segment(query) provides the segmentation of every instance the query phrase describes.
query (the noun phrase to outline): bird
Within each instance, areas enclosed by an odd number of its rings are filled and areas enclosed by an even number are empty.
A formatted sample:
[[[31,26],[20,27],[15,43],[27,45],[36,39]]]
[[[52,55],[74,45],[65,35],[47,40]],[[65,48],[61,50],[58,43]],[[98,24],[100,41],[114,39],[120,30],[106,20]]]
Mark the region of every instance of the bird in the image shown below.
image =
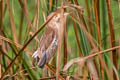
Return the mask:
[[[60,13],[56,13],[56,14],[48,23],[46,29],[43,33],[41,37],[39,42],[39,46],[35,52],[34,52],[32,56],[37,64],[39,66],[37,67],[43,68],[45,64],[49,62],[53,57],[54,59],[57,50],[59,39],[59,31],[61,26],[60,23],[61,13],[59,12]],[[52,12],[52,13],[48,15],[47,19],[48,19],[56,12]],[[65,17],[66,15],[67,17],[68,13],[64,13],[63,13]]]

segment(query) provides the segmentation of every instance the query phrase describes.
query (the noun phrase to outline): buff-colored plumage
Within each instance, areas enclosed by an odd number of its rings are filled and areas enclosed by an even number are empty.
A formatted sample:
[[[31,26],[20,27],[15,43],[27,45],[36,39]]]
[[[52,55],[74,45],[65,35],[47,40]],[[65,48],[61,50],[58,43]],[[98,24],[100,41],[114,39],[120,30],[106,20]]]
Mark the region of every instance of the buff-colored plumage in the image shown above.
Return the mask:
[[[58,36],[59,38],[58,34],[60,27],[60,14],[59,13],[57,14],[51,19],[47,25],[47,27],[45,31],[41,37],[40,41],[39,44],[40,42],[39,48],[34,52],[35,53],[31,56],[34,57],[36,61],[38,66],[42,68],[47,63],[54,57],[57,50],[58,44]],[[52,13],[46,18],[48,19],[54,14]]]

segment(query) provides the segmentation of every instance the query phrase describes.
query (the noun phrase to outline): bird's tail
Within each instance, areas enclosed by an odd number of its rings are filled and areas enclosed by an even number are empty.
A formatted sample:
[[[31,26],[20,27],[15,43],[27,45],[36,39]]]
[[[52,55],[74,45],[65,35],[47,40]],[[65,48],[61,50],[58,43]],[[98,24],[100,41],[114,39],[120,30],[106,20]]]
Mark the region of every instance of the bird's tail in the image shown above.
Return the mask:
[[[38,51],[36,50],[33,54],[32,56],[37,64],[40,68],[43,68],[46,63],[46,57],[47,59],[46,53],[43,54],[41,60],[38,55]]]

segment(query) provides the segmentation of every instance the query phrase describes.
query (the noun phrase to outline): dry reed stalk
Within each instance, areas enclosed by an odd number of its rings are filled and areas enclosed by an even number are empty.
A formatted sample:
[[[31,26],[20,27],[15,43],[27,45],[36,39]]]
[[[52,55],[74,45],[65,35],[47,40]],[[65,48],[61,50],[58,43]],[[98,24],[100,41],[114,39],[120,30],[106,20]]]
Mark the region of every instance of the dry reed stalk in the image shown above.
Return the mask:
[[[56,80],[59,80],[59,76],[60,68],[61,60],[61,56],[62,50],[61,52],[62,48],[62,42],[64,30],[64,25],[65,19],[63,14],[64,12],[64,10],[61,10],[61,14],[60,23],[61,23],[60,26],[61,28],[59,30],[59,35],[58,33],[59,37],[58,44],[58,48],[57,61],[57,67],[56,76]]]
[[[23,8],[25,12],[26,17],[28,25],[28,31],[32,25],[29,18],[29,13],[27,5],[27,0],[24,0],[24,8]]]
[[[88,0],[85,0],[86,5],[87,9],[88,22],[89,28],[91,35],[93,35],[92,22],[89,20],[93,20],[91,18],[91,11],[88,4]]]
[[[64,29],[64,66],[67,62],[67,27],[66,20],[65,18]],[[67,17],[66,16],[66,18],[67,18]]]
[[[109,69],[112,75],[110,76],[112,76],[112,80],[113,80],[113,64],[111,62],[110,67],[110,69]],[[113,62],[113,56],[112,51],[108,53],[110,53],[110,57],[109,55],[111,61]],[[109,36],[108,40],[109,38],[108,43],[111,43],[110,36]],[[111,46],[111,45],[112,44],[108,45]]]
[[[4,11],[4,0],[1,0],[0,3],[0,33],[1,35],[2,26],[3,28],[3,23]]]
[[[111,7],[110,0],[106,0],[107,5],[108,17],[110,30],[110,33],[111,45],[113,48],[115,45],[115,38],[114,27],[112,15],[112,11]],[[112,53],[113,59],[113,64],[114,64],[116,69],[118,70],[118,57],[116,51],[117,50],[114,50],[112,51],[113,55]],[[113,73],[114,79],[116,80],[117,79],[114,71]]]
[[[36,27],[37,23],[37,11],[35,15],[36,16],[34,16],[32,24],[34,25],[31,27],[33,32],[37,31],[37,25]]]
[[[64,65],[64,67],[67,62],[67,17],[65,17],[64,28],[64,36],[63,34],[64,40],[64,63],[63,61]],[[65,0],[63,3],[63,6],[65,6]],[[66,12],[66,9],[64,9],[64,12]]]
[[[49,9],[51,12],[53,4],[53,0],[49,0]]]
[[[78,48],[79,56],[83,56],[82,55],[80,44],[79,37],[78,33],[77,26],[74,20],[71,22],[73,22],[73,26],[76,38],[76,40]]]
[[[88,75],[88,69],[85,65],[84,67],[84,68],[83,72],[84,70],[83,75],[83,80],[86,80]]]
[[[25,17],[27,21],[28,28],[26,33],[24,37],[25,38],[24,41],[25,41],[30,30],[30,28],[32,25],[29,19],[28,14],[27,4],[27,0],[24,0],[24,4],[22,1],[22,0],[18,0],[20,5],[22,9],[23,14]]]
[[[27,22],[27,29],[24,39],[25,37],[25,43],[26,41],[28,36],[31,28],[33,26],[29,18],[29,13],[27,5],[27,0],[24,0],[24,6],[25,14]]]
[[[15,42],[18,42],[16,30],[16,26],[15,25],[13,16],[12,11],[10,7],[9,0],[6,0],[6,2],[9,14],[10,18],[11,28],[13,36]]]
[[[37,18],[36,23],[37,29],[38,31],[39,23],[39,14],[40,2],[41,1],[37,0],[37,11],[36,16]]]
[[[99,17],[99,8],[97,7],[99,4],[99,0],[94,0],[94,8],[96,21],[97,33],[98,42],[99,46],[98,48],[100,52],[101,43],[101,39],[100,30],[100,24],[99,20],[100,22]]]
[[[22,39],[22,34],[23,26],[24,14],[22,10],[21,15],[21,17],[19,29],[19,43],[21,43]]]
[[[3,22],[4,10],[4,0],[1,0],[0,3],[0,34],[1,36],[1,31],[3,26]],[[2,60],[2,54],[0,49],[0,77],[1,79],[2,73],[2,63],[1,60],[2,62],[1,58]],[[0,38],[0,47],[1,49],[2,44],[2,40]]]
[[[99,10],[99,0],[94,0],[94,8],[96,21],[97,33],[98,44],[99,46],[98,45],[98,50],[101,51],[102,44],[101,39],[100,27],[100,23]],[[100,61],[100,68],[102,79],[103,80],[104,80],[104,71],[101,59]],[[101,55],[98,56],[103,57]]]

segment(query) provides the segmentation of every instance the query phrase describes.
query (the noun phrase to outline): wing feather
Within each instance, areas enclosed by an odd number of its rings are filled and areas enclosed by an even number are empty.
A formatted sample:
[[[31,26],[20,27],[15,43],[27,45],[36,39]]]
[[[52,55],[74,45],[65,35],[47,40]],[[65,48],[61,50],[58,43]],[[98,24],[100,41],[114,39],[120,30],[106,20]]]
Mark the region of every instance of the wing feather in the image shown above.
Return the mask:
[[[49,27],[47,27],[47,28],[43,34],[43,35],[40,40],[40,44],[39,49],[40,50],[39,55],[40,59],[43,54],[45,50],[46,52],[47,50],[52,43],[53,40],[56,34],[55,35],[55,30],[53,28]]]

